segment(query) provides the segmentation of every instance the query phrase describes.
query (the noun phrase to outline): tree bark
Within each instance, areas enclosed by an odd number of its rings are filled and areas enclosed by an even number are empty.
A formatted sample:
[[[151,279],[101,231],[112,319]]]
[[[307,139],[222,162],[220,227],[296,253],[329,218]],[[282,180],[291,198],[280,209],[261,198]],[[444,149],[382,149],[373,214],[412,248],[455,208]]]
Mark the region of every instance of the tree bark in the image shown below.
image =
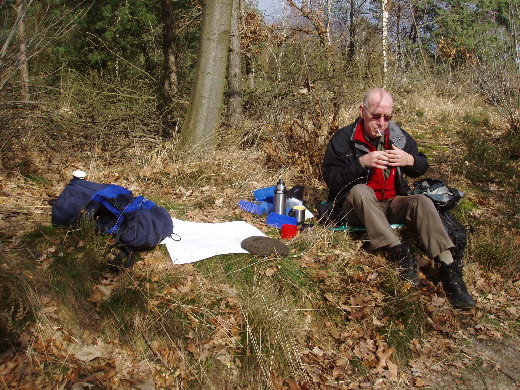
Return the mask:
[[[415,33],[415,41],[417,42],[422,61],[423,68],[426,72],[427,67],[426,60],[425,56],[423,52],[421,39],[420,32],[415,15],[415,11],[412,3],[410,1],[409,5],[413,23],[413,30]]]
[[[385,88],[387,79],[388,65],[388,0],[382,0],[382,45],[383,67],[383,85]]]
[[[163,27],[163,53],[164,57],[163,74],[163,91],[166,96],[171,96],[177,93],[178,89],[177,69],[176,65],[175,48],[176,30],[173,6],[171,0],[162,0],[164,22]]]
[[[18,34],[19,50],[19,66],[20,74],[21,94],[22,100],[28,101],[30,97],[29,82],[29,75],[28,64],[27,49],[25,32],[24,15],[25,10],[24,7],[24,0],[16,0],[17,14],[17,18],[19,21],[17,29]]]
[[[396,29],[397,61],[397,65],[398,69],[401,73],[405,71],[406,68],[405,63],[405,57],[403,51],[404,50],[403,45],[403,39],[404,29],[402,20],[403,16],[403,11],[402,0],[397,1]]]
[[[245,56],[245,73],[246,85],[247,89],[252,90],[255,88],[255,71],[253,54],[251,53],[250,50],[246,49]],[[246,28],[246,17],[243,16],[241,21],[242,25],[242,28],[245,32]],[[247,16],[245,13],[245,8],[244,1],[240,3],[241,8],[240,13]]]
[[[241,75],[241,53],[240,46],[241,42],[239,28],[241,18],[240,9],[240,4],[241,0],[233,0],[233,7],[231,21],[231,29],[229,55],[228,72],[228,121],[230,126],[235,127],[239,124],[242,117],[242,98]]]
[[[349,0],[348,3],[349,33],[349,40],[347,54],[347,61],[352,62],[355,57],[356,47],[355,43],[356,35],[355,12],[355,0]]]
[[[247,88],[251,90],[255,88],[255,68],[254,64],[253,55],[250,53],[246,53],[245,63],[245,67],[246,79]]]
[[[205,0],[203,7],[201,41],[190,103],[181,133],[180,144],[181,148],[196,148],[199,153],[214,149],[216,145],[216,131],[221,122],[221,110],[225,85],[230,33],[231,16],[233,4],[233,0]]]
[[[518,21],[520,18],[519,6],[517,2],[513,2],[513,0],[508,0],[508,7],[509,17],[511,21],[511,27],[510,27],[514,53],[515,53],[515,64],[516,62],[518,72],[520,72],[520,41],[518,27]]]
[[[333,45],[332,44],[331,35],[331,29],[332,9],[332,5],[331,0],[327,0],[326,3],[326,11],[327,9],[325,25],[327,40],[329,46]]]

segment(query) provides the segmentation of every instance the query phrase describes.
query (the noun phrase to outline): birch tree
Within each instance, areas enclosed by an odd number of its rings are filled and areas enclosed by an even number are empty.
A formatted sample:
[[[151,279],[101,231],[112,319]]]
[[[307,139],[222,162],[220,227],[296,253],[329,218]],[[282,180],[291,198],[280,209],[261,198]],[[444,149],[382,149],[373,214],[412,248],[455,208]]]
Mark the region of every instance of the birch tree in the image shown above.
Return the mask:
[[[382,45],[383,67],[383,86],[385,86],[387,77],[388,63],[388,0],[382,0]]]

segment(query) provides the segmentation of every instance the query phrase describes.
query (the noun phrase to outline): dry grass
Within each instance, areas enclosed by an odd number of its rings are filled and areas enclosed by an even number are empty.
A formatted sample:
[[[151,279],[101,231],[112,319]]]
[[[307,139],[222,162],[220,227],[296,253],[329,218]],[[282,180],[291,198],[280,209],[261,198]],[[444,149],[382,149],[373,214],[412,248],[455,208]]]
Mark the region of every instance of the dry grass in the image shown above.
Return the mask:
[[[278,231],[265,226],[264,219],[241,211],[237,206],[238,199],[251,199],[255,189],[273,185],[281,176],[289,186],[304,184],[310,209],[326,197],[326,190],[316,173],[321,145],[314,137],[324,137],[333,127],[333,109],[301,120],[301,127],[292,120],[280,120],[294,133],[288,138],[272,123],[245,123],[244,128],[223,134],[221,148],[202,158],[177,150],[174,141],[130,131],[121,116],[116,122],[123,125],[120,133],[100,134],[93,123],[86,124],[76,117],[65,121],[72,139],[55,139],[49,130],[58,125],[58,114],[36,111],[32,123],[26,111],[16,120],[36,125],[22,154],[27,164],[3,165],[0,210],[5,226],[0,232],[4,261],[17,268],[34,293],[29,306],[34,314],[33,326],[19,325],[11,337],[20,341],[19,366],[14,356],[0,362],[0,372],[9,387],[39,384],[41,388],[78,383],[112,389],[123,383],[160,388],[215,388],[258,389],[378,386],[382,388],[409,387],[439,366],[446,373],[453,368],[448,361],[456,358],[457,338],[491,337],[497,329],[491,324],[481,325],[480,319],[489,316],[512,324],[516,297],[510,271],[504,270],[503,280],[476,262],[493,244],[496,256],[513,255],[518,248],[515,231],[498,238],[503,231],[497,207],[484,193],[470,196],[474,204],[463,217],[481,225],[468,253],[468,284],[483,306],[470,315],[456,313],[445,301],[439,286],[425,279],[422,291],[412,291],[395,279],[395,272],[381,257],[367,254],[358,238],[316,226],[288,242],[292,250],[287,257],[236,255],[219,256],[193,265],[173,266],[163,247],[143,254],[132,271],[108,275],[102,267],[105,242],[87,231],[63,233],[50,227],[47,200],[60,192],[74,169],[86,169],[91,180],[120,183],[168,208],[176,218],[201,222],[218,222],[243,219],[253,224],[270,236],[278,238]],[[394,93],[404,128],[418,137],[421,146],[455,143],[459,147],[455,131],[471,117],[478,119],[475,129],[484,123],[501,128],[496,114],[465,88],[444,83],[442,87],[421,84],[412,88],[404,84]],[[349,94],[337,114],[339,127],[357,116],[357,95]],[[452,169],[445,159],[447,150],[429,149],[436,170]],[[280,140],[286,147],[282,151],[264,147],[268,139]],[[497,222],[497,234],[485,229],[491,213]],[[455,177],[471,193],[474,185],[461,174]],[[502,283],[508,286],[509,302],[499,299]],[[316,146],[311,153],[301,155],[310,142]],[[244,146],[244,136],[255,140]],[[21,232],[33,233],[24,240]],[[397,362],[399,377],[393,377]]]

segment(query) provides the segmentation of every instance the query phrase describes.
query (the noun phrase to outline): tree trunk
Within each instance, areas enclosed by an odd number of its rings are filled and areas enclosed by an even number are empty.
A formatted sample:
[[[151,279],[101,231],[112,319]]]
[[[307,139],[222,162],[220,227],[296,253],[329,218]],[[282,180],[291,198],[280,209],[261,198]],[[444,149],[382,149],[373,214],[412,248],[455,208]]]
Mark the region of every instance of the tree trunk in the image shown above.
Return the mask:
[[[513,50],[515,54],[515,64],[516,62],[518,72],[520,72],[520,41],[518,27],[518,21],[520,18],[519,6],[517,2],[513,2],[513,0],[508,0],[508,8],[509,18],[511,21],[511,25],[510,27],[513,46]]]
[[[388,59],[388,0],[382,0],[382,44],[383,66],[383,86],[385,87],[387,77]]]
[[[425,72],[427,68],[425,56],[423,52],[421,40],[420,32],[415,15],[415,10],[412,3],[410,1],[409,5],[412,18],[413,22],[413,31],[415,34],[415,42],[417,42],[422,61],[423,69]]]
[[[255,71],[253,55],[251,52],[247,51],[245,54],[245,73],[246,85],[247,89],[252,90],[255,88]],[[245,5],[243,1],[241,1],[240,4],[241,9],[240,10],[240,15],[245,15]],[[241,24],[242,22],[242,29],[246,30],[245,17],[242,17]]]
[[[231,127],[236,127],[239,123],[242,117],[242,98],[241,75],[241,53],[240,46],[241,42],[239,30],[239,26],[241,17],[240,8],[240,4],[241,0],[233,0],[233,7],[231,21],[231,29],[229,55],[228,74],[228,121]]]
[[[255,88],[255,70],[253,56],[251,53],[246,53],[245,63],[245,67],[246,79],[247,88],[251,90]]]
[[[205,0],[203,7],[201,36],[201,40],[190,104],[181,133],[180,146],[196,148],[201,153],[215,148],[216,142],[216,130],[221,122],[221,110],[225,85],[230,33],[231,16],[233,4],[233,0]]]
[[[165,96],[171,96],[177,93],[178,89],[178,85],[176,61],[174,43],[175,45],[175,34],[176,28],[174,14],[173,5],[171,0],[162,0],[164,21],[163,28],[163,52],[164,58],[163,73],[163,91]]]
[[[332,45],[331,34],[331,30],[330,32],[331,27],[332,9],[332,5],[331,0],[327,0],[326,3],[326,11],[327,9],[326,16],[326,21],[325,23],[327,42],[330,47]]]
[[[353,61],[355,57],[356,46],[355,43],[356,34],[355,15],[355,0],[349,0],[348,4],[349,8],[348,12],[349,22],[349,40],[347,54],[347,60],[349,63]]]
[[[401,74],[405,70],[402,43],[402,28],[401,24],[402,14],[401,0],[398,0],[397,3],[396,29],[397,61],[397,67]]]
[[[24,13],[25,12],[23,0],[16,0],[17,14],[17,18],[19,21],[17,29],[18,34],[19,50],[19,66],[20,74],[21,90],[21,94],[22,100],[28,101],[30,96],[29,87],[29,77],[28,64],[26,40],[25,34]]]

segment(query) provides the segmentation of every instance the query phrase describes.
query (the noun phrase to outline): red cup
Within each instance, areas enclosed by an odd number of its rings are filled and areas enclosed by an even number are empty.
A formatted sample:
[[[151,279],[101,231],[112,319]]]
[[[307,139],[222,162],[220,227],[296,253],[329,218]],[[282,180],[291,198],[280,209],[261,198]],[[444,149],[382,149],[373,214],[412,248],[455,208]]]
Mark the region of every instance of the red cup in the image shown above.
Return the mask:
[[[296,225],[288,224],[283,224],[281,230],[281,237],[284,239],[289,239],[293,238],[297,235],[298,231],[298,227]]]

